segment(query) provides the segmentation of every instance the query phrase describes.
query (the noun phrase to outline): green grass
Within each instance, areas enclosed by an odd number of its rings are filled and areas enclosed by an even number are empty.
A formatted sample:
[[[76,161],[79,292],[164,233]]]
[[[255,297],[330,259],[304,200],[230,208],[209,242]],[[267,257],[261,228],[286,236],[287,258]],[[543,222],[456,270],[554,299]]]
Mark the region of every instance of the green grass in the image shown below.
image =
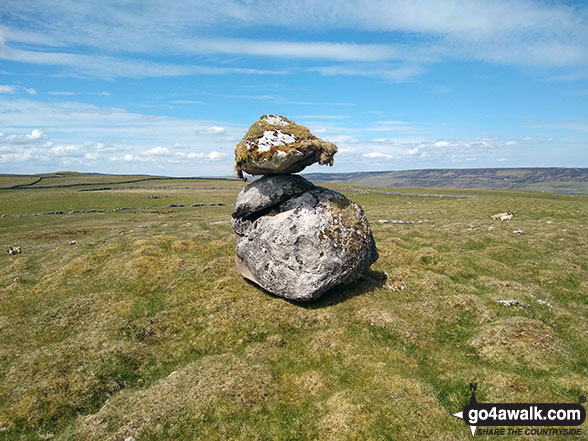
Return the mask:
[[[22,255],[0,255],[0,440],[120,440],[132,435],[138,440],[471,440],[467,426],[451,415],[467,404],[469,382],[478,382],[478,400],[490,402],[575,402],[580,394],[588,394],[588,246],[588,197],[524,191],[435,190],[483,197],[457,199],[344,192],[363,207],[370,221],[381,258],[354,284],[337,288],[314,303],[298,304],[271,296],[241,278],[234,266],[235,239],[229,224],[213,222],[229,220],[233,202],[242,184],[232,181],[145,181],[140,186],[188,186],[192,189],[122,189],[81,193],[78,187],[0,191],[0,214],[37,213],[42,211],[153,206],[150,210],[0,218],[0,246],[22,246]],[[492,221],[490,215],[510,209],[517,215],[509,224]],[[503,308],[496,299],[515,299],[530,306]],[[378,224],[378,219],[415,221],[411,224]],[[188,207],[195,202],[230,204],[216,207]],[[186,204],[185,208],[167,208],[167,204]],[[417,193],[430,193],[432,189],[412,189]],[[389,290],[406,283],[407,290]],[[536,301],[550,302],[554,310]],[[349,185],[332,185],[344,191]],[[524,236],[511,233],[522,228]]]

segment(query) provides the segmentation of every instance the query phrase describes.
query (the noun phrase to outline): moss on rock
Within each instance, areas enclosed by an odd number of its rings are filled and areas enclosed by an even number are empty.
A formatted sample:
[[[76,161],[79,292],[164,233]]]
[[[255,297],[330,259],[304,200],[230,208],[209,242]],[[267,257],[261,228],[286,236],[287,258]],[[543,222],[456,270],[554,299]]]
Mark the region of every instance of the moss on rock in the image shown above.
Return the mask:
[[[243,172],[255,175],[264,174],[272,174],[295,173],[316,162],[329,165],[333,165],[333,157],[337,151],[336,146],[313,135],[307,127],[297,124],[279,115],[263,115],[255,122],[235,148],[236,173],[241,177]]]

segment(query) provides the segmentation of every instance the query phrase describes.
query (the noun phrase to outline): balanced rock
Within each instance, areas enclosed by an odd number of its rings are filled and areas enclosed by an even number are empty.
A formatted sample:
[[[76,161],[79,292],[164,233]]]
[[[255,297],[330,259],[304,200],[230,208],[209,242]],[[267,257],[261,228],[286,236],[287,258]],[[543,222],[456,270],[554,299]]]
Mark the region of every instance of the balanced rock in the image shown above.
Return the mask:
[[[247,186],[238,196],[233,213],[233,228],[237,236],[236,261],[238,269],[243,276],[275,295],[293,300],[306,301],[318,298],[326,291],[338,285],[352,282],[379,257],[367,219],[361,207],[335,191],[316,186],[300,176],[292,175],[267,175]]]
[[[243,171],[253,175],[296,173],[301,171],[307,166],[317,162],[324,164],[333,165],[333,155],[337,152],[337,147],[333,144],[322,140],[313,135],[308,128],[297,124],[280,115],[263,115],[255,122],[235,148],[236,171],[239,177],[243,177]]]

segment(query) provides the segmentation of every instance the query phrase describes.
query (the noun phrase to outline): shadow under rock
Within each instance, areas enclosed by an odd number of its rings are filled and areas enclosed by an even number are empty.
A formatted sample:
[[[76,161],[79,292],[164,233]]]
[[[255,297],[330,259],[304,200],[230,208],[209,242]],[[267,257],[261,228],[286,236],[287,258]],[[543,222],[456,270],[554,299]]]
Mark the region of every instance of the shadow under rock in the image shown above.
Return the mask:
[[[307,302],[298,302],[289,300],[289,302],[307,309],[317,309],[334,305],[341,303],[350,299],[373,291],[384,286],[388,277],[385,272],[368,269],[354,282],[347,284],[334,287],[327,291],[319,298],[315,300]]]
[[[352,298],[372,291],[385,285],[387,278],[385,271],[368,270],[361,274],[355,282],[334,287],[324,293],[320,298],[306,302],[297,301],[283,298],[272,293],[248,279],[243,278],[249,285],[253,286],[262,291],[270,297],[282,299],[294,305],[307,309],[317,309],[338,304]]]

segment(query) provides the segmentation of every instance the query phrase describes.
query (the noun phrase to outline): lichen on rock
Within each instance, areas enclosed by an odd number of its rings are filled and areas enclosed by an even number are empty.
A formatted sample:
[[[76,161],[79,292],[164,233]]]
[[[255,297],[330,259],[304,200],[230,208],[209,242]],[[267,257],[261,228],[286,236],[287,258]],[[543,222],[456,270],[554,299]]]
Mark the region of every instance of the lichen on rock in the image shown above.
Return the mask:
[[[233,229],[237,235],[236,266],[243,276],[276,295],[293,300],[306,301],[316,299],[329,289],[339,285],[352,282],[379,257],[368,221],[361,207],[337,192],[314,185],[300,176],[284,175],[271,175],[262,178],[247,186],[238,196],[233,213]]]
[[[243,177],[243,172],[254,175],[296,173],[301,171],[309,165],[315,163],[332,165],[337,148],[334,144],[327,142],[313,135],[308,128],[297,124],[280,115],[262,115],[251,127],[235,148],[236,171],[239,177]]]

